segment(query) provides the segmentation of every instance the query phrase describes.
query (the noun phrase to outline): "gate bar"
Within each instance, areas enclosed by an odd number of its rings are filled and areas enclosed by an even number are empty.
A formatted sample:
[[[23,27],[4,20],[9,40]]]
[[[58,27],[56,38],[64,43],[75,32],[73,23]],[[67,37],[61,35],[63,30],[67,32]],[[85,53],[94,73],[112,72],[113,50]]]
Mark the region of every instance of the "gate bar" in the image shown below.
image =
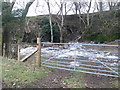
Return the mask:
[[[119,75],[113,75],[109,74],[97,73],[94,72],[94,74],[93,72],[85,71],[76,70],[72,69],[74,70],[71,69],[63,68],[50,66],[45,65],[41,65],[41,66],[46,67],[53,68],[66,70],[73,71],[81,72],[86,73],[93,74],[101,75],[114,77],[120,77]]]
[[[76,45],[74,44],[79,45],[83,45],[90,46],[88,45],[95,46],[110,46],[119,47],[120,45],[114,45],[102,44],[87,44],[75,43],[54,43],[46,42],[42,42],[42,44],[53,44],[58,45],[56,44],[61,45],[59,44],[66,45],[64,44],[69,45]]]

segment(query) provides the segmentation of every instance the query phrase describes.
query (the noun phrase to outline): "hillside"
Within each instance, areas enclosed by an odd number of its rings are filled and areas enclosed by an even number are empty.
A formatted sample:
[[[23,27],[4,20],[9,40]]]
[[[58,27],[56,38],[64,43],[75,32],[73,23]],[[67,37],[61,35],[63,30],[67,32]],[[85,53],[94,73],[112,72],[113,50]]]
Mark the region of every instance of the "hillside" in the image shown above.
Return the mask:
[[[81,17],[83,19],[80,19],[78,15],[68,15],[64,16],[64,24],[62,29],[63,37],[63,42],[73,42],[71,41],[79,42],[90,41],[103,42],[107,42],[114,41],[118,39],[120,39],[120,32],[119,17],[118,11],[106,11],[102,12],[90,13],[89,17],[90,19],[90,25],[87,25],[87,16],[86,14],[82,14]],[[27,23],[23,24],[23,28],[25,25],[25,29],[24,27],[22,31],[20,28],[20,24],[19,19],[20,18],[16,19],[10,23],[10,26],[14,26],[14,28],[12,27],[11,37],[13,38],[13,42],[21,37],[23,38],[22,41],[25,42],[31,43],[36,42],[36,39],[41,33],[42,41],[51,41],[50,39],[51,35],[49,22],[49,18],[48,15],[42,16],[41,14],[40,16],[32,17],[28,17],[26,18],[26,22]],[[52,15],[52,21],[54,32],[53,31],[54,37],[54,42],[60,42],[60,30],[56,21],[57,20],[60,24],[61,20],[62,19],[58,19],[57,17],[61,18],[61,16]]]
[[[80,23],[78,15],[70,15],[64,16],[65,19],[64,20],[63,37],[64,40],[62,41],[67,42],[74,41],[78,39],[78,41],[84,41],[84,40],[87,41],[113,41],[120,38],[120,32],[119,27],[120,29],[117,13],[116,11],[105,11],[107,12],[99,13],[94,13],[90,14],[90,25],[87,27],[86,28],[82,21],[81,20],[81,25]],[[27,18],[28,22],[27,21],[28,27],[26,29],[27,34],[26,32],[24,40],[25,42],[28,38],[31,39],[27,41],[31,42],[34,41],[36,35],[39,30],[40,30],[41,26],[38,24],[42,18],[46,17],[48,18],[47,14],[46,16],[29,17]],[[50,41],[50,36],[48,32],[48,36],[43,39],[43,41]],[[86,31],[84,36],[83,39],[83,40],[79,40],[79,37],[84,33],[82,32]],[[86,16],[85,14],[80,16],[84,19],[84,20],[86,24]],[[56,19],[56,15],[53,15],[53,20]],[[29,26],[29,30],[28,28]],[[32,35],[32,39],[31,37]],[[57,41],[59,41],[58,39]]]

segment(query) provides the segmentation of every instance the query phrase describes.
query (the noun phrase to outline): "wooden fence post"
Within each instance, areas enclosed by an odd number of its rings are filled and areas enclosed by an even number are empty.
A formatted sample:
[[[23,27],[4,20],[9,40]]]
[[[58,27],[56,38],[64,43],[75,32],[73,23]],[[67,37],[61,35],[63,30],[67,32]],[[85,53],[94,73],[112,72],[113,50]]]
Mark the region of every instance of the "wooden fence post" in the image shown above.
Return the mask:
[[[40,38],[37,38],[37,51],[36,64],[39,66],[41,66],[41,42]]]
[[[18,43],[18,61],[20,61],[20,49],[19,40]]]

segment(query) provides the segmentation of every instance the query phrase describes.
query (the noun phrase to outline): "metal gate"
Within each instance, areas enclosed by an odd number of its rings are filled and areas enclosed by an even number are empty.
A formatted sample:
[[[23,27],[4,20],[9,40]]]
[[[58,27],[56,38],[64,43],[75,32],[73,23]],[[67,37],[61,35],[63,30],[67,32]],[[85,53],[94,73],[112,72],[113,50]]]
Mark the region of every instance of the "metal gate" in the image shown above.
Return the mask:
[[[119,65],[118,51],[119,45],[115,45],[99,44],[92,44],[74,43],[56,43],[42,42],[41,45],[41,66],[52,68],[62,69],[72,71],[82,72],[85,73],[101,75],[108,76],[116,77],[120,77],[119,74],[120,70],[119,69],[120,63]]]

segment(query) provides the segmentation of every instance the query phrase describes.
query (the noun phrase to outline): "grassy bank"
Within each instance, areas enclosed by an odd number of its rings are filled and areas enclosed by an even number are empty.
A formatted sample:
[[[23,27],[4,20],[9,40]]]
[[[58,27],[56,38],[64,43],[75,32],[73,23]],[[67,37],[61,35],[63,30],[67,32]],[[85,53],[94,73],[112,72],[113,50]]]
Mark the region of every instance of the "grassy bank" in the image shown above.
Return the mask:
[[[6,84],[10,87],[20,87],[21,85],[25,85],[35,81],[39,78],[43,77],[44,76],[48,73],[48,70],[43,69],[45,68],[39,67],[33,64],[31,65],[27,63],[20,62],[8,60],[4,58],[0,57],[0,58],[2,61],[2,78]]]

